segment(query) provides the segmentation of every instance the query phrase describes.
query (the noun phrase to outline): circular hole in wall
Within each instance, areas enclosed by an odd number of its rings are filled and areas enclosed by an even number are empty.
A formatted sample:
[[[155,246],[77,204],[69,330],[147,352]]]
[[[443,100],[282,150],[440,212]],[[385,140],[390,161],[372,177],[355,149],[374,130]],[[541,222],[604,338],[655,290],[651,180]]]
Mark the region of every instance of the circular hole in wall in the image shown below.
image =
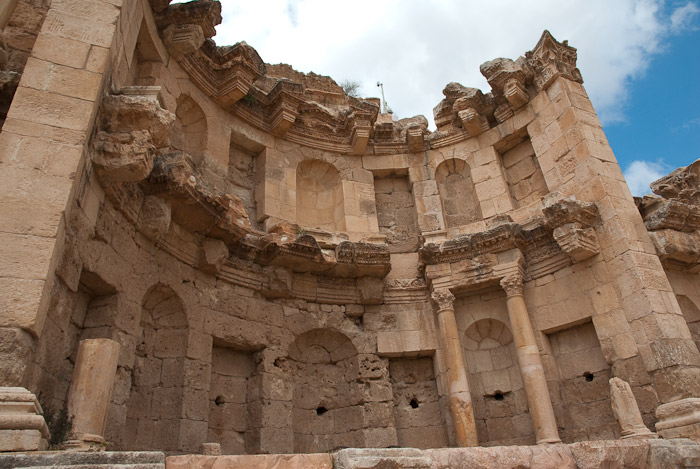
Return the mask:
[[[215,398],[215,404],[220,407],[224,405],[225,404],[225,400],[223,396],[220,395]]]
[[[317,415],[319,415],[319,416],[324,414],[329,410],[322,406],[319,406],[316,410]]]
[[[583,375],[586,381],[589,382],[593,381],[594,377],[594,375],[593,374],[589,372],[585,372]]]
[[[416,398],[412,398],[409,403],[410,406],[414,409],[418,408],[419,407],[419,403],[417,399]]]
[[[495,394],[494,392],[493,398],[498,401],[500,401],[504,400],[504,394],[500,392],[496,392]]]

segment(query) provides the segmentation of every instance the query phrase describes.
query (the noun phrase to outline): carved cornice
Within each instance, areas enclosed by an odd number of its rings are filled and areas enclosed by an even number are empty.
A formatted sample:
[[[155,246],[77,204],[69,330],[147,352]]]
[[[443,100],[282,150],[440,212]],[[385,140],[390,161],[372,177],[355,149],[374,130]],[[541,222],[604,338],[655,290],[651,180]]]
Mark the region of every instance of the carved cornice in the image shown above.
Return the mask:
[[[521,57],[517,61],[501,58],[490,61],[481,65],[480,70],[482,74],[487,80],[493,91],[494,95],[505,97],[513,110],[516,110],[524,105],[530,100],[527,91],[527,84],[532,78],[532,72],[525,60]],[[503,110],[499,111],[502,115]]]
[[[508,297],[517,296],[522,296],[523,292],[523,276],[519,274],[509,274],[501,279],[500,284],[505,291]]]
[[[651,183],[650,187],[654,193],[661,196],[666,199],[670,199],[675,200],[693,205],[700,205],[700,160],[697,160],[686,167],[679,168],[666,176],[658,180]]]
[[[454,310],[454,306],[455,296],[447,289],[438,289],[433,291],[431,295],[432,300],[438,305],[438,311],[449,310]]]
[[[583,260],[599,252],[594,226],[600,221],[596,204],[584,203],[571,199],[562,199],[548,205],[542,210],[545,214],[544,218],[530,220],[524,225],[506,221],[481,232],[459,236],[439,244],[426,244],[419,252],[421,259],[428,265],[453,263],[476,258],[483,255],[504,252],[514,248],[520,249],[530,263],[538,262],[564,251],[575,261]]]
[[[534,83],[537,90],[541,91],[547,88],[560,76],[579,83],[583,82],[580,71],[576,68],[577,52],[575,48],[569,46],[567,40],[560,43],[553,37],[549,31],[545,30],[537,44],[533,50],[526,53],[527,62],[534,72]]]
[[[175,25],[196,25],[201,28],[205,38],[212,38],[216,33],[215,26],[222,22],[221,9],[221,3],[218,1],[206,0],[200,0],[183,3],[169,5],[154,14],[157,27],[161,30],[165,30],[168,26]]]

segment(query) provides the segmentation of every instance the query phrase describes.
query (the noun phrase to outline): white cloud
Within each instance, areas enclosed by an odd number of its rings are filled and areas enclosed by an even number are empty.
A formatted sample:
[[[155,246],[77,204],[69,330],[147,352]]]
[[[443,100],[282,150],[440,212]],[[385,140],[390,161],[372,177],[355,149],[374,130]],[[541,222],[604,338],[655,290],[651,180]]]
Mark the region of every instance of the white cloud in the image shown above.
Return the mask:
[[[664,38],[688,28],[700,10],[696,2],[689,2],[671,11],[664,9],[664,2],[651,0],[585,0],[524,2],[520,0],[382,0],[355,0],[351,2],[324,0],[222,0],[224,23],[218,27],[217,44],[224,45],[244,40],[256,49],[267,63],[288,63],[298,70],[328,75],[339,81],[346,79],[360,81],[362,96],[378,96],[376,81],[384,82],[387,101],[400,118],[422,113],[432,121],[432,109],[442,98],[442,89],[450,80],[488,92],[489,86],[479,72],[479,64],[497,57],[515,58],[534,47],[544,29],[549,29],[558,40],[567,40],[578,49],[578,62],[589,94],[604,124],[624,119],[629,81],[643,74],[653,56],[661,51]]]
[[[649,186],[653,182],[668,174],[672,170],[669,166],[659,162],[653,162],[637,160],[630,163],[623,172],[625,178],[631,191],[634,196],[642,196],[651,192]]]
[[[689,2],[685,5],[675,10],[670,16],[671,26],[671,30],[674,32],[681,32],[687,30],[696,30],[698,26],[693,23],[695,19],[700,13],[700,8],[695,3]]]

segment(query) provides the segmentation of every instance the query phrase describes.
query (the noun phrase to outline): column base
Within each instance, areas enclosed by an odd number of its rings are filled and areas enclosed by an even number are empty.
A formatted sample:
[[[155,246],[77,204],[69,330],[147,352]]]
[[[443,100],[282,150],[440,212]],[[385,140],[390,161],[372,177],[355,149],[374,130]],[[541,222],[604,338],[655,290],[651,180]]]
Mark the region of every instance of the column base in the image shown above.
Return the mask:
[[[656,413],[657,418],[656,429],[659,435],[665,439],[678,438],[687,438],[700,441],[700,398],[687,398],[658,406]]]
[[[644,426],[635,427],[622,431],[620,439],[658,439],[659,435],[650,431],[649,429]]]
[[[43,416],[41,407],[33,393],[24,388],[18,387],[0,387],[0,451],[42,451],[48,448],[49,431]]]
[[[88,452],[105,451],[106,445],[106,441],[102,436],[90,434],[81,433],[71,435],[73,438],[67,441],[61,445],[61,448],[67,451],[74,452]]]
[[[544,438],[546,439],[537,440],[536,443],[537,445],[544,444],[557,444],[562,442],[561,439],[557,438]]]

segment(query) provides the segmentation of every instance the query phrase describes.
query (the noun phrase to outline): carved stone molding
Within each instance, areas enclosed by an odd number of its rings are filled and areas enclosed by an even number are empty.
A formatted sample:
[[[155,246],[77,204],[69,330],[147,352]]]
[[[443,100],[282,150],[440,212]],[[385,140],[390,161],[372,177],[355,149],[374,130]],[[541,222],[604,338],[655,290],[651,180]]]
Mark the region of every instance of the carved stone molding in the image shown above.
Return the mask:
[[[502,278],[500,282],[501,287],[504,289],[508,297],[515,296],[522,296],[523,292],[523,279],[522,275],[518,274],[510,274]]]
[[[600,251],[595,230],[591,227],[583,229],[579,223],[569,223],[557,228],[553,231],[553,236],[563,251],[567,253],[575,262],[587,259],[599,253]]]
[[[503,58],[496,59],[485,63],[481,65],[480,70],[483,75],[491,86],[494,94],[505,97],[508,102],[514,110],[518,109],[529,101],[529,97],[527,91],[527,82],[532,76],[532,72],[525,60],[522,57],[515,61]]]
[[[654,193],[668,199],[674,199],[683,202],[695,205],[700,205],[700,159],[685,167],[679,168],[672,172],[668,175],[650,184],[650,187]]]
[[[568,41],[559,42],[553,37],[549,31],[545,30],[534,49],[525,55],[528,64],[532,69],[534,73],[534,83],[537,90],[541,91],[547,88],[560,76],[579,83],[583,82],[580,71],[576,68],[577,54],[576,49],[568,45]]]
[[[200,27],[205,38],[212,38],[216,33],[215,26],[222,22],[221,9],[221,3],[217,1],[207,0],[197,0],[199,1],[169,5],[154,14],[157,26],[160,30],[164,30],[173,25],[195,25]]]
[[[455,297],[449,290],[445,288],[446,289],[439,289],[432,292],[431,297],[432,299],[438,306],[439,311],[446,310],[454,310],[454,305]]]

